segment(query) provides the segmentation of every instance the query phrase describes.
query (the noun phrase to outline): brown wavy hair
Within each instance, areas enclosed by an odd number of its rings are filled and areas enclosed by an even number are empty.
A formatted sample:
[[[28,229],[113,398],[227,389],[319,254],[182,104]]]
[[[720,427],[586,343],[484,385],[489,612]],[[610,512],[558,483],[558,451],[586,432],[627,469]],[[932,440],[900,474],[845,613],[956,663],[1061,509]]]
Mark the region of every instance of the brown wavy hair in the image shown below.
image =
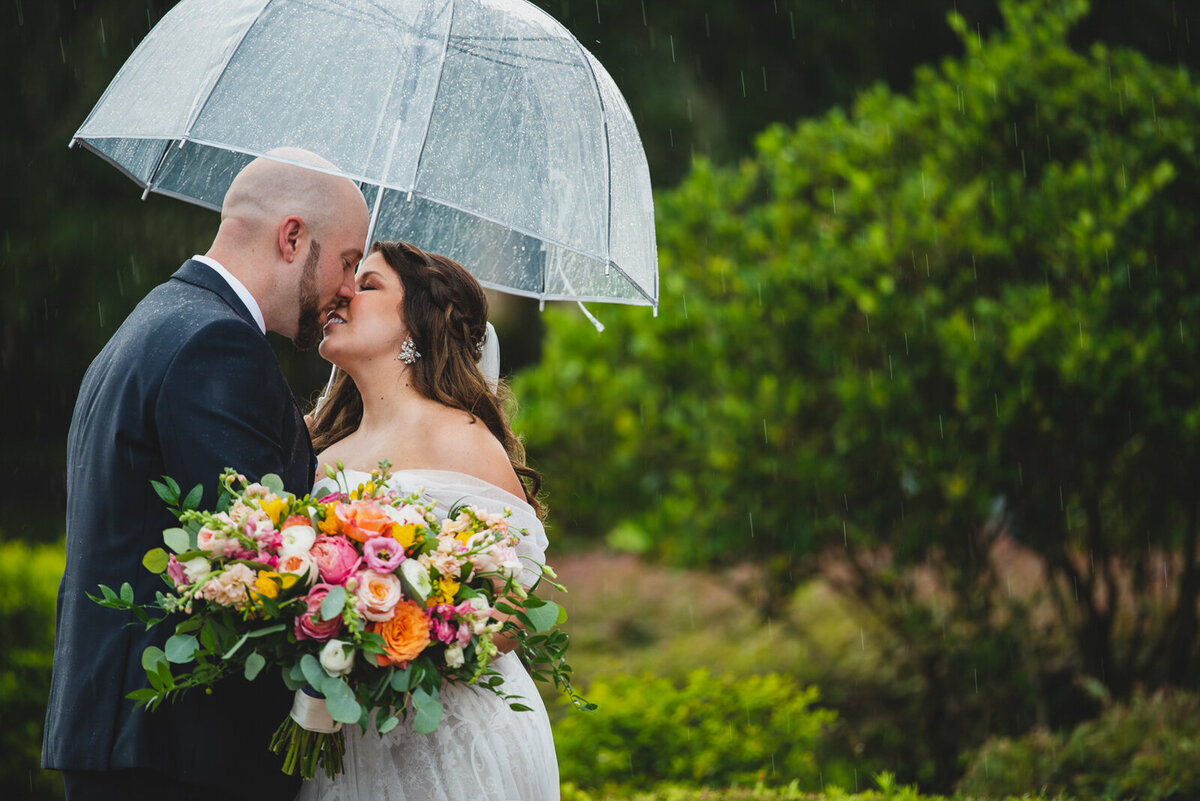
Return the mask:
[[[541,485],[540,473],[525,464],[524,446],[512,431],[504,406],[515,407],[507,387],[502,383],[494,394],[479,368],[480,346],[485,335],[488,309],[487,297],[477,280],[458,263],[442,255],[427,252],[407,242],[374,242],[370,253],[380,253],[402,282],[404,297],[399,311],[421,357],[408,368],[413,386],[422,396],[468,413],[473,420],[480,419],[503,446],[520,481],[527,500],[541,518],[544,512],[538,498]],[[339,369],[324,403],[314,410],[313,446],[319,453],[354,432],[361,423],[363,408],[361,396],[350,375]]]

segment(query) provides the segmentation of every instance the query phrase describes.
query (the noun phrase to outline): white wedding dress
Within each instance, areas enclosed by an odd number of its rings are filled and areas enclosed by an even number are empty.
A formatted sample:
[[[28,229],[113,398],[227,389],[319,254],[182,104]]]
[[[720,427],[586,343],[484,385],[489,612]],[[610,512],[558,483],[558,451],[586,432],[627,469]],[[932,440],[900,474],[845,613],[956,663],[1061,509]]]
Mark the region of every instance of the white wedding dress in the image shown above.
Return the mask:
[[[428,736],[413,731],[411,718],[381,737],[371,728],[365,735],[359,726],[345,726],[346,746],[344,773],[333,780],[326,779],[318,768],[316,779],[305,782],[296,801],[557,801],[559,795],[558,769],[549,720],[535,684],[516,655],[509,652],[492,663],[504,677],[504,691],[521,696],[531,711],[514,711],[491,691],[460,685],[443,685],[441,700],[444,712],[439,728]],[[406,494],[419,491],[438,502],[437,513],[445,516],[453,505],[470,504],[495,511],[511,508],[510,524],[527,532],[517,549],[520,555],[545,562],[546,535],[532,508],[524,500],[479,479],[455,472],[431,470],[403,470],[394,472],[388,485]],[[323,478],[314,489],[314,496],[335,491],[334,482]],[[351,487],[367,479],[369,474],[347,470],[345,475]]]

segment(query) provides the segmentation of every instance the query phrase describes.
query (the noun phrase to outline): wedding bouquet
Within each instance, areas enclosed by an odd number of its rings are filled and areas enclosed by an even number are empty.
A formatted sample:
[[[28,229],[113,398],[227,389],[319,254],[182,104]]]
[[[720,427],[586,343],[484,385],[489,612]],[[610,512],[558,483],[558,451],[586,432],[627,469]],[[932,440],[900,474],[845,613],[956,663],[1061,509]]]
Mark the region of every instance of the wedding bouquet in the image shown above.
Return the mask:
[[[194,687],[206,687],[236,672],[253,681],[270,665],[277,666],[287,687],[296,691],[296,705],[275,734],[270,748],[284,755],[283,771],[312,779],[319,763],[330,779],[341,772],[344,747],[343,723],[375,728],[382,736],[412,714],[417,732],[432,733],[441,721],[440,688],[444,682],[473,684],[496,693],[517,710],[529,709],[503,690],[503,677],[490,668],[500,634],[512,639],[535,679],[554,682],[581,707],[591,707],[571,688],[566,634],[556,627],[566,619],[563,608],[533,592],[542,581],[562,591],[550,566],[516,556],[520,532],[510,527],[506,515],[460,505],[439,519],[431,502],[387,488],[389,465],[384,461],[365,483],[349,488],[341,468],[328,470],[338,489],[320,499],[286,494],[277,475],[253,483],[230,468],[221,475],[218,506],[212,511],[199,511],[200,486],[182,498],[178,484],[169,478],[152,484],[182,524],[163,532],[164,545],[145,554],[144,567],[163,576],[167,587],[151,604],[136,604],[128,583],[116,591],[104,585],[92,599],[106,607],[131,611],[147,629],[166,620],[179,621],[163,648],[151,646],[141,656],[149,685],[128,695],[150,709]],[[524,573],[534,579],[528,591],[521,582]]]

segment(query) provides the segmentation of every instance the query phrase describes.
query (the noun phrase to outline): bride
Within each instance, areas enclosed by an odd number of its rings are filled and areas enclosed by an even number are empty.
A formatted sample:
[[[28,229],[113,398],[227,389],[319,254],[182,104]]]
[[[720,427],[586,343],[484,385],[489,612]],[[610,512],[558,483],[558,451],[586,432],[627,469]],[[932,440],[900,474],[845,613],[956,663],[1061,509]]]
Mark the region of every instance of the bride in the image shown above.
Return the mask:
[[[510,508],[512,527],[526,530],[517,552],[541,561],[547,544],[536,496],[541,478],[523,463],[523,449],[510,428],[497,397],[479,367],[487,323],[487,299],[477,280],[456,262],[402,242],[379,242],[359,267],[354,298],[329,314],[320,354],[340,369],[327,398],[315,414],[312,434],[322,476],[326,465],[344,464],[351,484],[386,459],[393,465],[392,485],[406,493],[420,490],[437,501],[439,515],[464,502],[496,511]],[[494,662],[506,692],[519,695],[533,711],[514,711],[492,692],[458,684],[442,687],[443,720],[433,735],[415,733],[410,719],[382,737],[370,729],[364,735],[358,726],[346,726],[345,772],[332,781],[321,776],[304,784],[297,801],[535,801],[559,798],[558,771],[548,717],[534,683],[515,654],[508,651]]]

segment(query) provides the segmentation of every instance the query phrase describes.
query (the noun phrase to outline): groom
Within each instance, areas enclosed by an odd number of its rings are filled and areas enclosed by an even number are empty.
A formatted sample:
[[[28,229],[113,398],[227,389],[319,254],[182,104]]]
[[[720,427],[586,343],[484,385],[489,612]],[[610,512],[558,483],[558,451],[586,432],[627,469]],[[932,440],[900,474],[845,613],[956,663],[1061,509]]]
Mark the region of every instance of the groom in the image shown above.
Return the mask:
[[[223,680],[208,695],[196,689],[152,712],[135,708],[125,695],[147,684],[140,657],[148,645],[162,646],[174,627],[168,622],[150,630],[126,625],[128,617],[87,600],[102,583],[115,588],[128,580],[140,602],[151,601],[162,580],[140,565],[145,552],[162,544],[162,529],[177,524],[149,484],[164,475],[177,479],[184,492],[203,482],[205,509],[215,504],[217,477],[227,465],[255,479],[269,472],[280,475],[287,490],[301,496],[310,490],[316,464],[306,427],[265,336],[268,329],[289,337],[301,348],[318,344],[327,308],[353,295],[354,272],[367,234],[367,208],[360,190],[349,180],[262,157],[250,163],[233,181],[224,199],[219,229],[207,254],[190,259],[166,282],[148,293],[92,363],[79,391],[68,439],[67,562],[59,591],[55,653],[44,740],[43,767],[62,770],[68,801],[116,799],[291,799],[300,782],[280,772],[281,760],[268,750],[269,738],[290,709],[290,695],[271,672],[251,685],[240,678]],[[267,155],[326,168],[333,167],[307,151],[280,149]]]

